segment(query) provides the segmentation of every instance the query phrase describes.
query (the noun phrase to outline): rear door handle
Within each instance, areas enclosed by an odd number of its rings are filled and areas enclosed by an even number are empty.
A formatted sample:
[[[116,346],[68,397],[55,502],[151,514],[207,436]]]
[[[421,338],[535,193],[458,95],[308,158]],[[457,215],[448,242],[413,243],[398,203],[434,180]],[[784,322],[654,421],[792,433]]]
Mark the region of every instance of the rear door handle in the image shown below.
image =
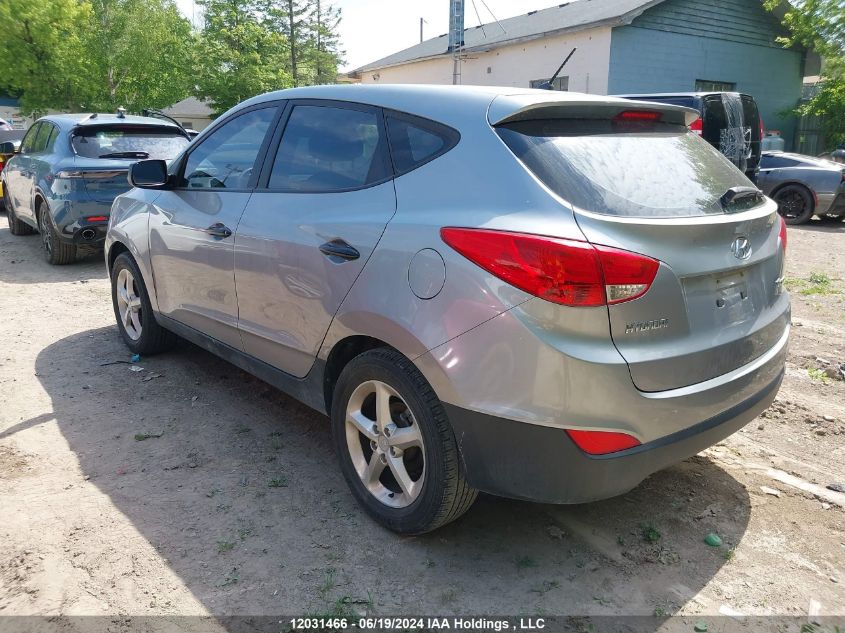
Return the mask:
[[[208,227],[205,231],[209,234],[215,237],[224,238],[229,238],[232,234],[232,230],[227,227],[222,223],[218,222]]]
[[[360,254],[355,248],[342,239],[335,239],[320,245],[319,250],[330,259],[337,262],[344,261],[351,261],[359,258]]]

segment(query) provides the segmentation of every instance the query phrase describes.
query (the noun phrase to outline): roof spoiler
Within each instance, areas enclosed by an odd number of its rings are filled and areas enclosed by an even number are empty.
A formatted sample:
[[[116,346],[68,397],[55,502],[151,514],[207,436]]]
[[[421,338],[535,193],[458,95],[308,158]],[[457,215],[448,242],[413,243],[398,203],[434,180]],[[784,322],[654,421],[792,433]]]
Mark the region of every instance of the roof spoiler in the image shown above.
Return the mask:
[[[593,98],[588,95],[580,95],[569,93],[550,94],[547,99],[535,92],[495,97],[488,110],[488,121],[494,126],[520,121],[556,118],[605,120],[612,119],[626,111],[642,111],[659,112],[663,114],[662,121],[666,123],[688,126],[701,116],[696,110],[680,106],[651,102],[644,102],[605,97]]]

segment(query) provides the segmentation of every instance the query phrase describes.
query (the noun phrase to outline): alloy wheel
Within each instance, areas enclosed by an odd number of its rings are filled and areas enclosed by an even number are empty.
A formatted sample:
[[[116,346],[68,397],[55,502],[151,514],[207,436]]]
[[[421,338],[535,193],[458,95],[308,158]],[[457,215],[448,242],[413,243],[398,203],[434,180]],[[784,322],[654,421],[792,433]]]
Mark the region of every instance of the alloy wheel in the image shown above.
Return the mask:
[[[804,214],[806,206],[806,202],[803,196],[797,191],[793,189],[789,189],[776,196],[776,201],[778,204],[778,211],[783,217],[791,219],[800,217]]]
[[[133,274],[128,269],[124,268],[119,271],[117,278],[116,294],[118,310],[123,328],[132,340],[138,340],[142,334],[142,308],[141,299],[137,291]]]
[[[371,380],[358,385],[349,399],[346,412],[346,443],[355,470],[367,490],[384,505],[395,508],[403,508],[412,504],[419,496],[425,481],[425,453],[422,432],[410,408],[398,392],[387,384],[377,380]]]
[[[42,242],[48,257],[51,255],[53,250],[52,233],[47,223],[46,212],[42,210],[38,214],[38,219],[39,231],[41,235]]]

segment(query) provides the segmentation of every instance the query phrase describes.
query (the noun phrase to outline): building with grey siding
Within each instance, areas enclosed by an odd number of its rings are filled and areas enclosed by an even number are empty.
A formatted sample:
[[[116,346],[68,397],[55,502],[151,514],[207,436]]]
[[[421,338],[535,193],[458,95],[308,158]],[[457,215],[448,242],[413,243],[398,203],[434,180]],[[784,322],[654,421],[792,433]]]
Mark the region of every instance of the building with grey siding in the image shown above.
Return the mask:
[[[766,11],[761,0],[576,0],[464,31],[459,82],[466,84],[531,87],[550,76],[573,48],[578,48],[554,88],[598,94],[655,93],[702,91],[736,91],[750,94],[756,98],[767,130],[780,130],[790,147],[795,130],[795,118],[786,113],[801,99],[803,76],[818,73],[818,58],[802,49],[783,49],[776,39],[785,33],[779,14]],[[349,75],[365,83],[453,83],[453,64],[447,35],[442,35],[356,69]]]

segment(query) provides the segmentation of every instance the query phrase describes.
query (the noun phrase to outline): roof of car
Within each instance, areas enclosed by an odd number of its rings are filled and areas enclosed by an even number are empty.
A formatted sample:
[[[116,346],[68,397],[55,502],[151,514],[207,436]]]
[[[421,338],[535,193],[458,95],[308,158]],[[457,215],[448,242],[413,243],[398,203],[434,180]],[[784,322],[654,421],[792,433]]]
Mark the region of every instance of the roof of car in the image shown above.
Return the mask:
[[[56,114],[48,115],[39,119],[53,122],[61,128],[66,129],[83,126],[106,125],[150,125],[178,128],[178,126],[169,121],[158,118],[133,115],[128,114],[122,117],[112,113],[107,114],[101,113],[71,113],[67,114]]]
[[[615,97],[568,92],[491,86],[465,86],[414,84],[342,84],[294,88],[268,93],[254,97],[233,108],[230,112],[253,105],[276,100],[295,99],[315,99],[345,101],[373,105],[430,118],[448,124],[455,125],[472,120],[479,121],[486,120],[489,112],[493,123],[512,111],[523,108],[532,103],[556,103],[577,105],[627,102]],[[666,105],[667,110],[674,106]]]

